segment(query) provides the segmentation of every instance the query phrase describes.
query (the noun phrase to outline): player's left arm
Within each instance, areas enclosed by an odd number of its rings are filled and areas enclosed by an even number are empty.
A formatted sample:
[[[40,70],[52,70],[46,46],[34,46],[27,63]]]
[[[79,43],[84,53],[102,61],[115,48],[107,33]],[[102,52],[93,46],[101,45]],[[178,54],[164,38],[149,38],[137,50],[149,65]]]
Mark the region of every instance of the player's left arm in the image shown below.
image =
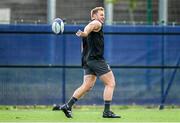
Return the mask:
[[[102,25],[99,21],[95,20],[91,22],[84,28],[84,31],[78,30],[76,34],[77,36],[82,37],[87,37],[92,31],[97,32],[100,30]]]

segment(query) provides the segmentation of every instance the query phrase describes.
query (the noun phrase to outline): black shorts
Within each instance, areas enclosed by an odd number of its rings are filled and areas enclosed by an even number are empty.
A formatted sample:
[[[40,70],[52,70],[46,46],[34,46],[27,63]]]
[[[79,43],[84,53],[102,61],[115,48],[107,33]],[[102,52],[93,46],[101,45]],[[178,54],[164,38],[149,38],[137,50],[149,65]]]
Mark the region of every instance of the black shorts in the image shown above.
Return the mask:
[[[88,61],[86,67],[84,67],[84,74],[87,75],[93,75],[100,76],[107,73],[111,71],[111,69],[109,65],[104,61],[106,60],[91,60],[93,61]]]

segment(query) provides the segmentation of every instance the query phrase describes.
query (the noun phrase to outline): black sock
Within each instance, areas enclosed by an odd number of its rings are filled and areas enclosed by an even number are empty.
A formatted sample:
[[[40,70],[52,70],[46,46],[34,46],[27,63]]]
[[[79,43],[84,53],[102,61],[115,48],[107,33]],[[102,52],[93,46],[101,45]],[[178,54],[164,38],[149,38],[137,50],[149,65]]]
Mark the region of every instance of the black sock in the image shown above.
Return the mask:
[[[104,112],[109,111],[110,111],[110,105],[111,101],[104,101]]]
[[[71,97],[67,104],[70,108],[73,106],[73,105],[78,99],[74,97]]]

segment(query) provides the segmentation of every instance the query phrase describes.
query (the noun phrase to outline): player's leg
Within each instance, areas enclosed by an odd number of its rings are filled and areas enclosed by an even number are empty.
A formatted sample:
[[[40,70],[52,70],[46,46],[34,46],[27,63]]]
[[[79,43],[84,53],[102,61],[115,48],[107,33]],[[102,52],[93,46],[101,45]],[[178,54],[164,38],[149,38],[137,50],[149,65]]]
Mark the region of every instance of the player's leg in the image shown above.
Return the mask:
[[[73,95],[73,97],[77,98],[75,99],[80,99],[82,96],[86,94],[86,92],[91,91],[89,90],[93,87],[96,80],[96,76],[94,75],[84,75],[84,78],[83,83],[80,87],[76,89]]]
[[[68,118],[71,117],[72,117],[72,110],[71,112],[72,107],[78,99],[79,99],[83,96],[93,87],[96,80],[96,76],[94,75],[85,75],[84,78],[83,83],[80,87],[75,90],[73,95],[67,103],[68,104],[66,104],[61,107],[61,111],[62,109],[63,111]]]
[[[103,98],[104,98],[105,105],[104,110],[103,117],[110,118],[117,118],[121,117],[116,115],[111,111],[110,110],[110,104],[112,100],[114,90],[115,86],[115,80],[114,75],[111,69],[107,63],[103,60],[93,60],[95,61],[90,61],[87,63],[90,68],[95,72],[95,74],[99,76],[99,78],[103,81],[105,86]]]
[[[121,117],[115,114],[111,111],[110,110],[110,104],[112,100],[113,96],[113,94],[115,86],[115,80],[114,75],[112,71],[109,72],[100,76],[100,78],[104,83],[105,86],[104,91],[103,97],[104,99],[104,104],[105,102],[104,107],[103,117],[106,118],[119,118]]]
[[[83,82],[81,86],[74,91],[73,95],[70,99],[67,104],[70,108],[73,106],[76,101],[86,94],[86,92],[87,92],[93,87],[96,80],[96,76],[94,75],[84,75]]]
[[[100,79],[104,82],[105,87],[103,96],[104,100],[108,100],[111,101],[112,99],[115,86],[115,79],[112,71],[109,72],[101,76],[100,75]]]
[[[73,95],[67,103],[61,106],[58,106],[60,105],[54,107],[53,110],[62,110],[66,116],[66,117],[71,118],[72,118],[72,107],[78,99],[79,99],[84,95],[93,87],[96,80],[96,76],[94,75],[85,75],[84,78],[83,83],[80,87],[76,89]]]

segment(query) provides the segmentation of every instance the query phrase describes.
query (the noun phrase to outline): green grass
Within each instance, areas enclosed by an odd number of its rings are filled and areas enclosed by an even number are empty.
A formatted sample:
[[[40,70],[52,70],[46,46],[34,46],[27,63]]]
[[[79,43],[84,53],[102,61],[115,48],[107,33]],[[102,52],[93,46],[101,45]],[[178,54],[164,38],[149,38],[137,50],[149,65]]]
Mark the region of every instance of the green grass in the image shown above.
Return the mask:
[[[73,110],[73,118],[71,119],[66,118],[62,112],[60,111],[51,111],[51,107],[42,107],[44,106],[38,107],[24,107],[18,106],[20,107],[14,107],[10,106],[6,107],[4,106],[0,106],[0,122],[180,122],[180,110],[177,106],[177,108],[167,108],[163,110],[158,110],[158,108],[154,107],[148,107],[150,108],[139,106],[114,106],[112,107],[113,111],[122,116],[122,118],[118,119],[105,119],[101,117],[103,108],[102,106],[84,106],[78,107],[76,106]]]

